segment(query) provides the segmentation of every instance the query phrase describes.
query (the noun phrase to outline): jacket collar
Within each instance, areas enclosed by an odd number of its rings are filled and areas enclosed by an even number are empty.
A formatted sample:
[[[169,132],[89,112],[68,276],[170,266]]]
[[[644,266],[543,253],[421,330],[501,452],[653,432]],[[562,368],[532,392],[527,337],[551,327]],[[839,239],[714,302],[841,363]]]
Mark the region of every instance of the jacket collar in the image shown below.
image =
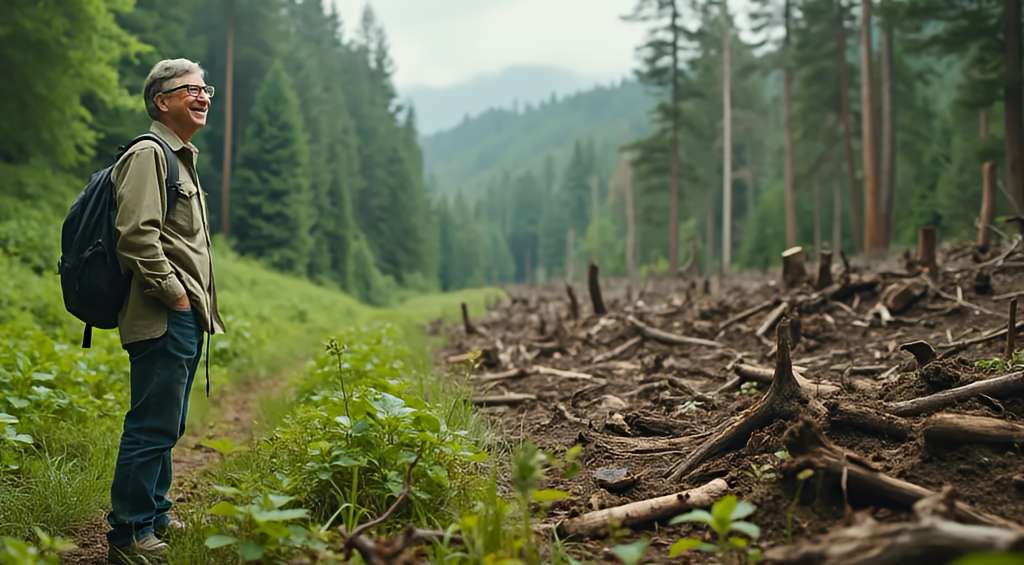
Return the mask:
[[[176,133],[164,124],[158,121],[153,121],[150,128],[150,132],[154,133],[166,142],[175,153],[186,147],[194,155],[198,155],[198,150],[191,142],[185,143],[178,137]]]

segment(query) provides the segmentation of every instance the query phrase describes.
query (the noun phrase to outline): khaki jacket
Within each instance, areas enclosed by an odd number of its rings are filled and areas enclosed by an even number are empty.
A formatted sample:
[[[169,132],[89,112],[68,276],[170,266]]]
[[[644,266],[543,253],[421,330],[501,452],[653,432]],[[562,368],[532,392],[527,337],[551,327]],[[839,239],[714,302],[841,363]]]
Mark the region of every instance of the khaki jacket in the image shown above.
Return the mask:
[[[183,143],[174,132],[160,122],[153,122],[150,130],[166,142],[178,157],[179,185],[176,203],[166,218],[167,198],[165,183],[167,165],[163,150],[154,141],[141,141],[130,148],[116,163],[113,173],[117,209],[115,223],[118,238],[116,249],[122,268],[133,273],[129,293],[119,315],[119,329],[122,345],[162,336],[166,331],[169,311],[182,295],[186,295],[207,333],[222,333],[224,326],[217,309],[206,201],[196,170],[197,149],[190,143]]]

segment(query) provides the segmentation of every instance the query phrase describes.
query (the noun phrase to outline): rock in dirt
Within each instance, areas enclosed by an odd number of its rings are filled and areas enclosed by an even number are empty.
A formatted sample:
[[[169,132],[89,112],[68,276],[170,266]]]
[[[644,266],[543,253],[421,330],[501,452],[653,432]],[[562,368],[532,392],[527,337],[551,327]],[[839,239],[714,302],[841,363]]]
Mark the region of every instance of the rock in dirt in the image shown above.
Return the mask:
[[[601,467],[593,472],[593,477],[597,485],[609,491],[618,493],[626,490],[635,485],[638,479],[636,476],[630,473],[628,468],[624,467]]]

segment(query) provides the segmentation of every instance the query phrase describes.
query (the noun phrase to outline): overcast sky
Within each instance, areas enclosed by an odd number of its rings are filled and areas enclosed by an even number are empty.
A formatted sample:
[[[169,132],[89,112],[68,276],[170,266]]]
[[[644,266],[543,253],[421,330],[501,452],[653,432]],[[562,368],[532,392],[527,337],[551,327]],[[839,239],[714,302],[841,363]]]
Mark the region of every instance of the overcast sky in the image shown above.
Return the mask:
[[[415,86],[448,86],[514,65],[537,65],[563,68],[602,82],[630,75],[634,65],[634,48],[643,37],[644,25],[624,22],[619,17],[632,9],[635,0],[368,0],[388,34],[397,70],[394,80],[399,89]],[[365,0],[334,0],[345,23],[346,34],[351,34],[358,24]]]

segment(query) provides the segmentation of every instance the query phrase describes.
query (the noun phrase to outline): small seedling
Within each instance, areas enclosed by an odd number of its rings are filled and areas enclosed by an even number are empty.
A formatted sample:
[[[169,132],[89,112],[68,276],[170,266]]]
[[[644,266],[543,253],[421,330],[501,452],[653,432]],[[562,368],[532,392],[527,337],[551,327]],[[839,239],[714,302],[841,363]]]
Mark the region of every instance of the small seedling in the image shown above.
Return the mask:
[[[774,481],[778,476],[775,472],[775,468],[771,463],[767,463],[759,465],[755,463],[751,463],[750,468],[742,471],[744,475],[758,482]]]
[[[628,544],[622,544],[612,547],[611,552],[625,565],[638,565],[642,560],[651,542],[646,539],[642,539]]]
[[[788,543],[792,543],[792,522],[802,493],[804,482],[815,474],[813,470],[808,468],[801,471],[797,474],[797,485],[794,497],[789,505],[787,509],[785,534]]]
[[[693,549],[717,555],[724,562],[753,564],[761,560],[761,550],[751,547],[751,542],[756,540],[760,534],[760,529],[756,524],[743,520],[751,515],[757,508],[747,501],[739,501],[735,495],[727,495],[713,504],[710,512],[701,509],[693,510],[672,519],[671,524],[690,522],[703,523],[715,534],[715,544],[705,542],[697,538],[683,538],[675,542],[670,548],[670,557],[674,557]],[[730,535],[734,532],[742,535]]]

